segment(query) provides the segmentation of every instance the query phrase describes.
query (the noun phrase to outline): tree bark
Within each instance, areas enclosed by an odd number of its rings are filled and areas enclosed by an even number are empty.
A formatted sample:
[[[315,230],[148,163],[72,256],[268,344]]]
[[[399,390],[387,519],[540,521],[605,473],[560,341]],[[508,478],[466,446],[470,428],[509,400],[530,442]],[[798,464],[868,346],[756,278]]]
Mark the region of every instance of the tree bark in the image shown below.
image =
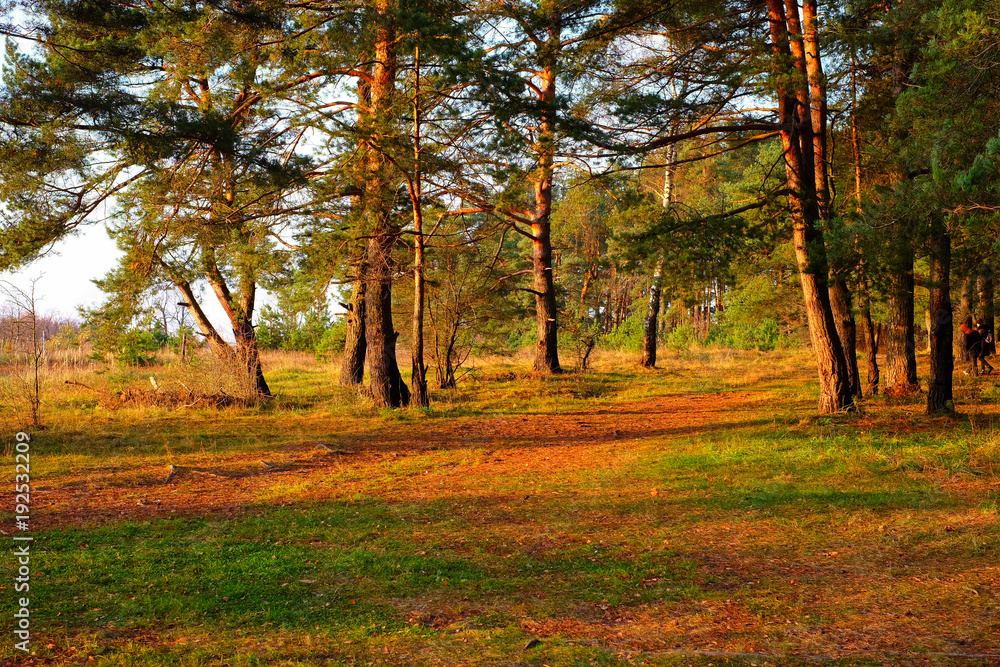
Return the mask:
[[[867,378],[866,391],[868,396],[873,396],[879,394],[879,367],[877,361],[879,342],[871,316],[867,284],[863,282],[860,289],[860,308],[862,323],[862,333],[867,349]]]
[[[958,306],[956,314],[959,322],[964,322],[967,317],[973,314],[972,310],[973,294],[973,283],[971,278],[967,276],[962,279]],[[964,344],[964,339],[960,329],[955,328],[953,334],[953,343],[955,358],[967,361],[968,357]]]
[[[538,371],[556,373],[561,371],[558,355],[558,336],[556,295],[554,286],[550,218],[552,206],[552,191],[555,144],[556,84],[555,60],[561,44],[561,17],[557,9],[553,9],[548,19],[547,38],[541,53],[538,72],[540,97],[540,121],[534,150],[539,162],[533,179],[535,202],[531,223],[532,240],[533,284],[536,306],[537,341],[534,368]]]
[[[656,364],[659,327],[657,321],[660,309],[662,273],[664,264],[664,257],[662,252],[657,259],[651,282],[647,312],[644,322],[644,335],[643,354],[640,365],[652,369]],[[664,183],[662,193],[662,206],[667,210],[674,202],[677,148],[676,144],[671,144],[666,150],[664,173]]]
[[[900,244],[899,253],[891,269],[888,299],[888,319],[885,346],[886,357],[884,391],[893,396],[905,396],[919,391],[915,352],[914,296],[913,255],[912,247],[903,238],[906,232],[901,232],[897,237]]]
[[[996,353],[994,326],[995,322],[994,299],[994,273],[991,261],[985,261],[981,268],[977,280],[979,318],[983,319],[989,332],[994,333],[994,343],[983,343],[984,355],[988,356]]]
[[[797,114],[796,109],[811,109],[808,87],[804,83],[796,87],[795,95],[789,94],[783,83],[778,86],[779,115],[793,230],[793,238],[812,344],[817,360],[820,389],[819,412],[824,414],[851,408],[853,401],[844,352],[837,335],[828,288],[828,267],[816,195],[816,182],[812,125],[810,120]],[[791,11],[787,14],[780,0],[766,0],[776,65],[784,70],[781,64],[790,60],[803,79],[805,74],[804,50],[795,0],[787,0]],[[780,71],[781,78],[788,80],[792,72]]]
[[[390,219],[394,190],[388,162],[379,150],[371,149],[366,156],[367,178],[364,191],[366,224],[369,231],[367,262],[367,281],[365,289],[367,353],[372,397],[376,405],[384,407],[398,407],[409,404],[410,393],[399,372],[395,348],[398,335],[393,326],[391,289],[394,265],[393,250],[398,240],[399,230]],[[378,0],[375,5],[376,19],[373,59],[369,86],[371,143],[378,146],[384,134],[392,131],[392,116],[397,68],[395,49],[396,37],[394,7],[389,6],[390,0]]]
[[[646,316],[644,320],[644,336],[643,355],[641,361],[641,365],[648,368],[656,367],[657,353],[658,331],[657,321],[660,309],[662,273],[664,258],[662,254],[658,256],[650,287],[648,307]]]
[[[343,386],[351,386],[360,385],[363,381],[367,347],[366,334],[366,310],[365,306],[366,264],[364,257],[360,255],[354,263],[355,276],[352,282],[352,292],[350,302],[346,304],[347,312],[347,331],[339,382]]]
[[[835,320],[838,337],[844,350],[852,396],[861,397],[862,393],[857,357],[857,329],[852,307],[852,301],[851,294],[844,280],[836,277],[831,279],[830,290],[831,305]]]
[[[954,363],[952,345],[953,330],[952,309],[950,295],[950,276],[951,242],[943,220],[936,219],[932,222],[930,238],[930,309],[932,316],[930,364],[930,374],[928,386],[927,414],[936,414],[944,411],[953,412],[953,377]]]
[[[350,302],[345,305],[347,312],[347,328],[344,352],[339,380],[340,386],[357,386],[363,383],[367,351],[366,318],[367,248],[363,241],[355,241],[356,245],[351,252],[351,270],[354,272]],[[358,78],[359,117],[371,122],[369,111],[371,110],[371,66],[368,62],[367,54],[362,53],[361,58],[366,75]],[[365,178],[361,175],[357,180],[357,194],[351,195],[351,212],[360,220],[364,220],[367,199],[364,195],[365,185]],[[367,167],[367,159],[361,162]]]
[[[410,192],[414,226],[414,290],[412,328],[412,345],[411,364],[412,403],[418,407],[429,407],[429,400],[424,359],[424,308],[425,294],[424,259],[424,241],[422,221],[420,145],[420,75],[419,46],[415,46],[414,77],[413,125],[414,163],[412,179],[410,183]]]
[[[265,397],[272,396],[263,374],[259,356],[259,351],[252,319],[255,306],[256,283],[250,275],[242,274],[238,288],[238,297],[234,298],[228,285],[216,262],[216,256],[213,248],[205,247],[202,251],[202,255],[206,277],[231,324],[235,340],[235,349],[229,349],[230,360],[245,369],[252,386],[252,393]]]

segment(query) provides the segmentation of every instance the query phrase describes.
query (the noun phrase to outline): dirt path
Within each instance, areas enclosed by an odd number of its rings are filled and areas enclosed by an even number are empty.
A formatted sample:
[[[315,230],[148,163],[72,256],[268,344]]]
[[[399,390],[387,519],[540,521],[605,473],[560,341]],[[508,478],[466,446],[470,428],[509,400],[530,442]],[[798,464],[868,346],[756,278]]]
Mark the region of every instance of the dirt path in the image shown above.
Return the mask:
[[[506,475],[508,467],[551,470],[553,466],[570,467],[593,464],[592,457],[556,455],[581,448],[603,448],[646,438],[677,438],[771,422],[760,416],[759,406],[768,398],[760,392],[727,392],[723,393],[670,395],[586,411],[552,414],[443,418],[383,427],[364,433],[345,432],[322,441],[293,441],[267,452],[175,456],[172,461],[138,467],[96,467],[52,480],[40,480],[35,492],[33,515],[38,528],[99,523],[153,517],[214,514],[228,516],[252,505],[270,487],[301,485],[352,469],[359,472],[384,460],[443,450],[486,450],[496,457],[488,461],[493,473]],[[349,487],[342,486],[332,497],[342,494]],[[315,491],[307,499],[320,499]]]

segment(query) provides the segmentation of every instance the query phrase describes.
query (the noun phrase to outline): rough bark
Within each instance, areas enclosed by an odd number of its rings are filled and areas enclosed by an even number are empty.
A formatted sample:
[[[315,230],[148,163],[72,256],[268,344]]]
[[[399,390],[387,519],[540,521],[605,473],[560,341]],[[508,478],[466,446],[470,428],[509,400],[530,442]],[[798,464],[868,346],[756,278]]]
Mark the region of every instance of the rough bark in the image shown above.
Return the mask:
[[[378,150],[370,150],[366,156],[367,177],[364,192],[366,225],[369,231],[367,258],[367,279],[365,288],[367,353],[372,397],[376,405],[384,407],[398,407],[409,404],[410,393],[399,372],[395,348],[398,335],[393,326],[391,303],[391,292],[393,272],[393,250],[400,234],[390,217],[394,191],[390,165]],[[372,143],[378,145],[383,133],[392,131],[392,110],[397,70],[395,51],[396,33],[394,22],[394,8],[389,6],[389,0],[380,0],[375,4],[376,15],[373,57],[369,86],[370,102],[370,130]]]
[[[558,356],[558,344],[557,307],[553,271],[550,216],[552,207],[552,192],[555,143],[556,87],[555,59],[561,42],[561,18],[555,9],[549,19],[546,42],[539,62],[540,119],[534,151],[538,159],[538,166],[533,178],[535,202],[531,220],[533,284],[536,307],[537,341],[534,363],[535,370],[552,373],[560,372],[561,368]]]
[[[830,413],[852,407],[853,401],[844,352],[837,335],[828,288],[828,267],[817,202],[812,123],[796,114],[796,109],[811,109],[808,86],[798,85],[792,96],[782,85],[778,90],[780,133],[783,145],[795,250],[813,348],[817,361],[820,388],[819,413]],[[806,71],[796,0],[787,0],[791,11],[787,14],[780,0],[766,0],[776,64],[791,61],[804,80]]]
[[[989,332],[994,332],[994,342],[990,343],[984,342],[983,346],[985,357],[996,353],[994,323],[995,325],[994,296],[994,274],[992,263],[987,261],[982,265],[977,279],[978,305],[978,317],[983,319]]]
[[[945,411],[954,411],[952,388],[954,363],[952,347],[953,327],[950,293],[950,274],[951,242],[943,221],[935,219],[932,223],[930,239],[930,310],[932,314],[930,368],[927,403],[927,414],[935,414]]]
[[[869,397],[879,394],[879,387],[880,373],[877,361],[877,356],[879,345],[879,339],[876,333],[871,316],[867,284],[862,283],[859,293],[860,300],[859,309],[861,314],[862,328],[862,334],[867,351],[867,365],[866,392]]]
[[[244,367],[252,385],[252,392],[260,396],[268,397],[272,395],[263,375],[255,331],[252,321],[255,304],[256,283],[250,275],[241,276],[238,289],[238,294],[234,297],[225,278],[217,265],[214,250],[210,248],[203,248],[203,260],[206,277],[231,324],[235,341],[235,349],[230,349],[229,356],[232,363]]]
[[[650,287],[648,307],[646,316],[644,320],[644,337],[643,354],[640,365],[649,368],[655,367],[657,358],[657,349],[658,329],[657,322],[660,309],[661,291],[661,282],[664,259],[661,254],[657,260]]]
[[[429,400],[424,359],[424,313],[425,291],[424,266],[424,244],[421,194],[420,147],[420,83],[419,46],[415,48],[414,67],[414,99],[413,103],[414,125],[413,143],[414,147],[414,165],[410,191],[414,228],[414,297],[413,301],[411,365],[412,403],[418,407],[429,407]]]
[[[836,277],[831,279],[830,290],[831,305],[835,320],[838,337],[844,350],[852,396],[861,397],[862,393],[857,357],[857,329],[852,307],[852,301],[851,294],[844,280]]]
[[[827,105],[825,79],[821,60],[818,33],[818,10],[816,0],[802,0],[802,25],[804,60],[809,86],[810,113],[813,147],[813,165],[817,202],[821,218],[827,219],[831,216],[832,202],[829,187],[827,149]],[[792,8],[797,4],[796,0],[790,0],[787,7]]]
[[[972,280],[966,276],[960,282],[959,300],[957,304],[957,308],[955,314],[958,322],[963,322],[972,312]],[[953,328],[953,344],[955,359],[967,360],[968,356],[965,350],[963,336],[961,330],[957,328]]]
[[[905,396],[919,391],[916,366],[915,347],[913,253],[908,242],[904,241],[902,232],[897,238],[900,244],[899,253],[890,273],[888,300],[888,318],[885,342],[885,375],[884,392],[894,396]]]
[[[347,311],[347,332],[339,382],[343,386],[357,386],[363,383],[367,349],[366,324],[366,300],[365,289],[367,278],[367,245],[359,241],[352,251],[351,266],[353,274],[351,297],[349,303],[344,305]],[[371,108],[370,74],[372,70],[365,53],[361,53],[364,70],[369,76],[360,77],[358,83],[358,96],[360,104],[358,112],[360,118],[365,118],[370,122],[368,112]],[[366,200],[364,193],[364,184],[365,178],[357,178],[357,193],[351,196],[351,211],[359,219],[364,219]]]
[[[344,352],[339,380],[339,384],[343,386],[351,386],[360,385],[363,381],[367,347],[366,332],[366,310],[365,306],[366,262],[360,256],[354,263],[355,274],[352,284],[351,300],[345,305],[347,312],[347,328]]]

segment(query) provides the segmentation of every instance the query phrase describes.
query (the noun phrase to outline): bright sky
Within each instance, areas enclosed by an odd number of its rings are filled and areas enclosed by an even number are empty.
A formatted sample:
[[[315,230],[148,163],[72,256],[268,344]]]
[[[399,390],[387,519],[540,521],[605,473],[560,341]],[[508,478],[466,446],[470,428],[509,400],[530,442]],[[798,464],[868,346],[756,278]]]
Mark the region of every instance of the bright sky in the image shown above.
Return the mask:
[[[90,225],[80,232],[57,243],[48,255],[16,273],[5,272],[0,274],[0,279],[7,280],[23,289],[28,287],[32,279],[41,276],[35,288],[38,308],[42,313],[76,318],[79,306],[94,306],[102,301],[103,293],[90,281],[104,276],[116,263],[121,254],[103,226]]]
[[[92,280],[103,276],[116,266],[122,254],[102,224],[86,225],[77,233],[57,243],[49,254],[16,273],[0,272],[0,280],[6,280],[23,289],[29,287],[32,279],[40,277],[36,285],[36,300],[38,311],[43,314],[79,319],[78,309],[82,306],[92,307],[102,302],[105,296]],[[224,337],[231,338],[231,327],[221,307],[210,292],[204,295],[202,305],[210,319]],[[258,298],[258,309],[265,304],[273,304],[273,300],[267,293]]]

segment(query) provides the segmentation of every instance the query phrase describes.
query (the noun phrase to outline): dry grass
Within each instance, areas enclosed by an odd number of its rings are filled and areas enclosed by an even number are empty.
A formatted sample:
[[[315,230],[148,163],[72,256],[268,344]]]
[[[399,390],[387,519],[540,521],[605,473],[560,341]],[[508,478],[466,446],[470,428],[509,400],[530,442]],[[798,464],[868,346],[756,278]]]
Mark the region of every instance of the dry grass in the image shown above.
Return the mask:
[[[435,392],[430,411],[377,411],[355,392],[336,387],[337,366],[291,355],[268,355],[263,362],[278,398],[267,405],[224,408],[150,406],[103,410],[83,388],[52,383],[45,408],[52,428],[38,436],[34,522],[48,549],[38,595],[39,662],[119,665],[410,664],[478,665],[707,664],[814,665],[813,655],[844,665],[998,664],[1000,652],[1000,571],[997,567],[1000,444],[993,380],[958,380],[961,420],[924,417],[921,398],[865,400],[859,413],[816,419],[813,367],[807,354],[788,352],[762,354],[709,350],[666,355],[657,370],[637,369],[633,357],[600,352],[589,373],[546,377],[529,371],[530,361],[476,360],[477,374],[455,391]],[[98,384],[149,388],[148,373],[164,386],[190,371],[166,360],[164,365],[135,372],[98,368],[76,378]]]

